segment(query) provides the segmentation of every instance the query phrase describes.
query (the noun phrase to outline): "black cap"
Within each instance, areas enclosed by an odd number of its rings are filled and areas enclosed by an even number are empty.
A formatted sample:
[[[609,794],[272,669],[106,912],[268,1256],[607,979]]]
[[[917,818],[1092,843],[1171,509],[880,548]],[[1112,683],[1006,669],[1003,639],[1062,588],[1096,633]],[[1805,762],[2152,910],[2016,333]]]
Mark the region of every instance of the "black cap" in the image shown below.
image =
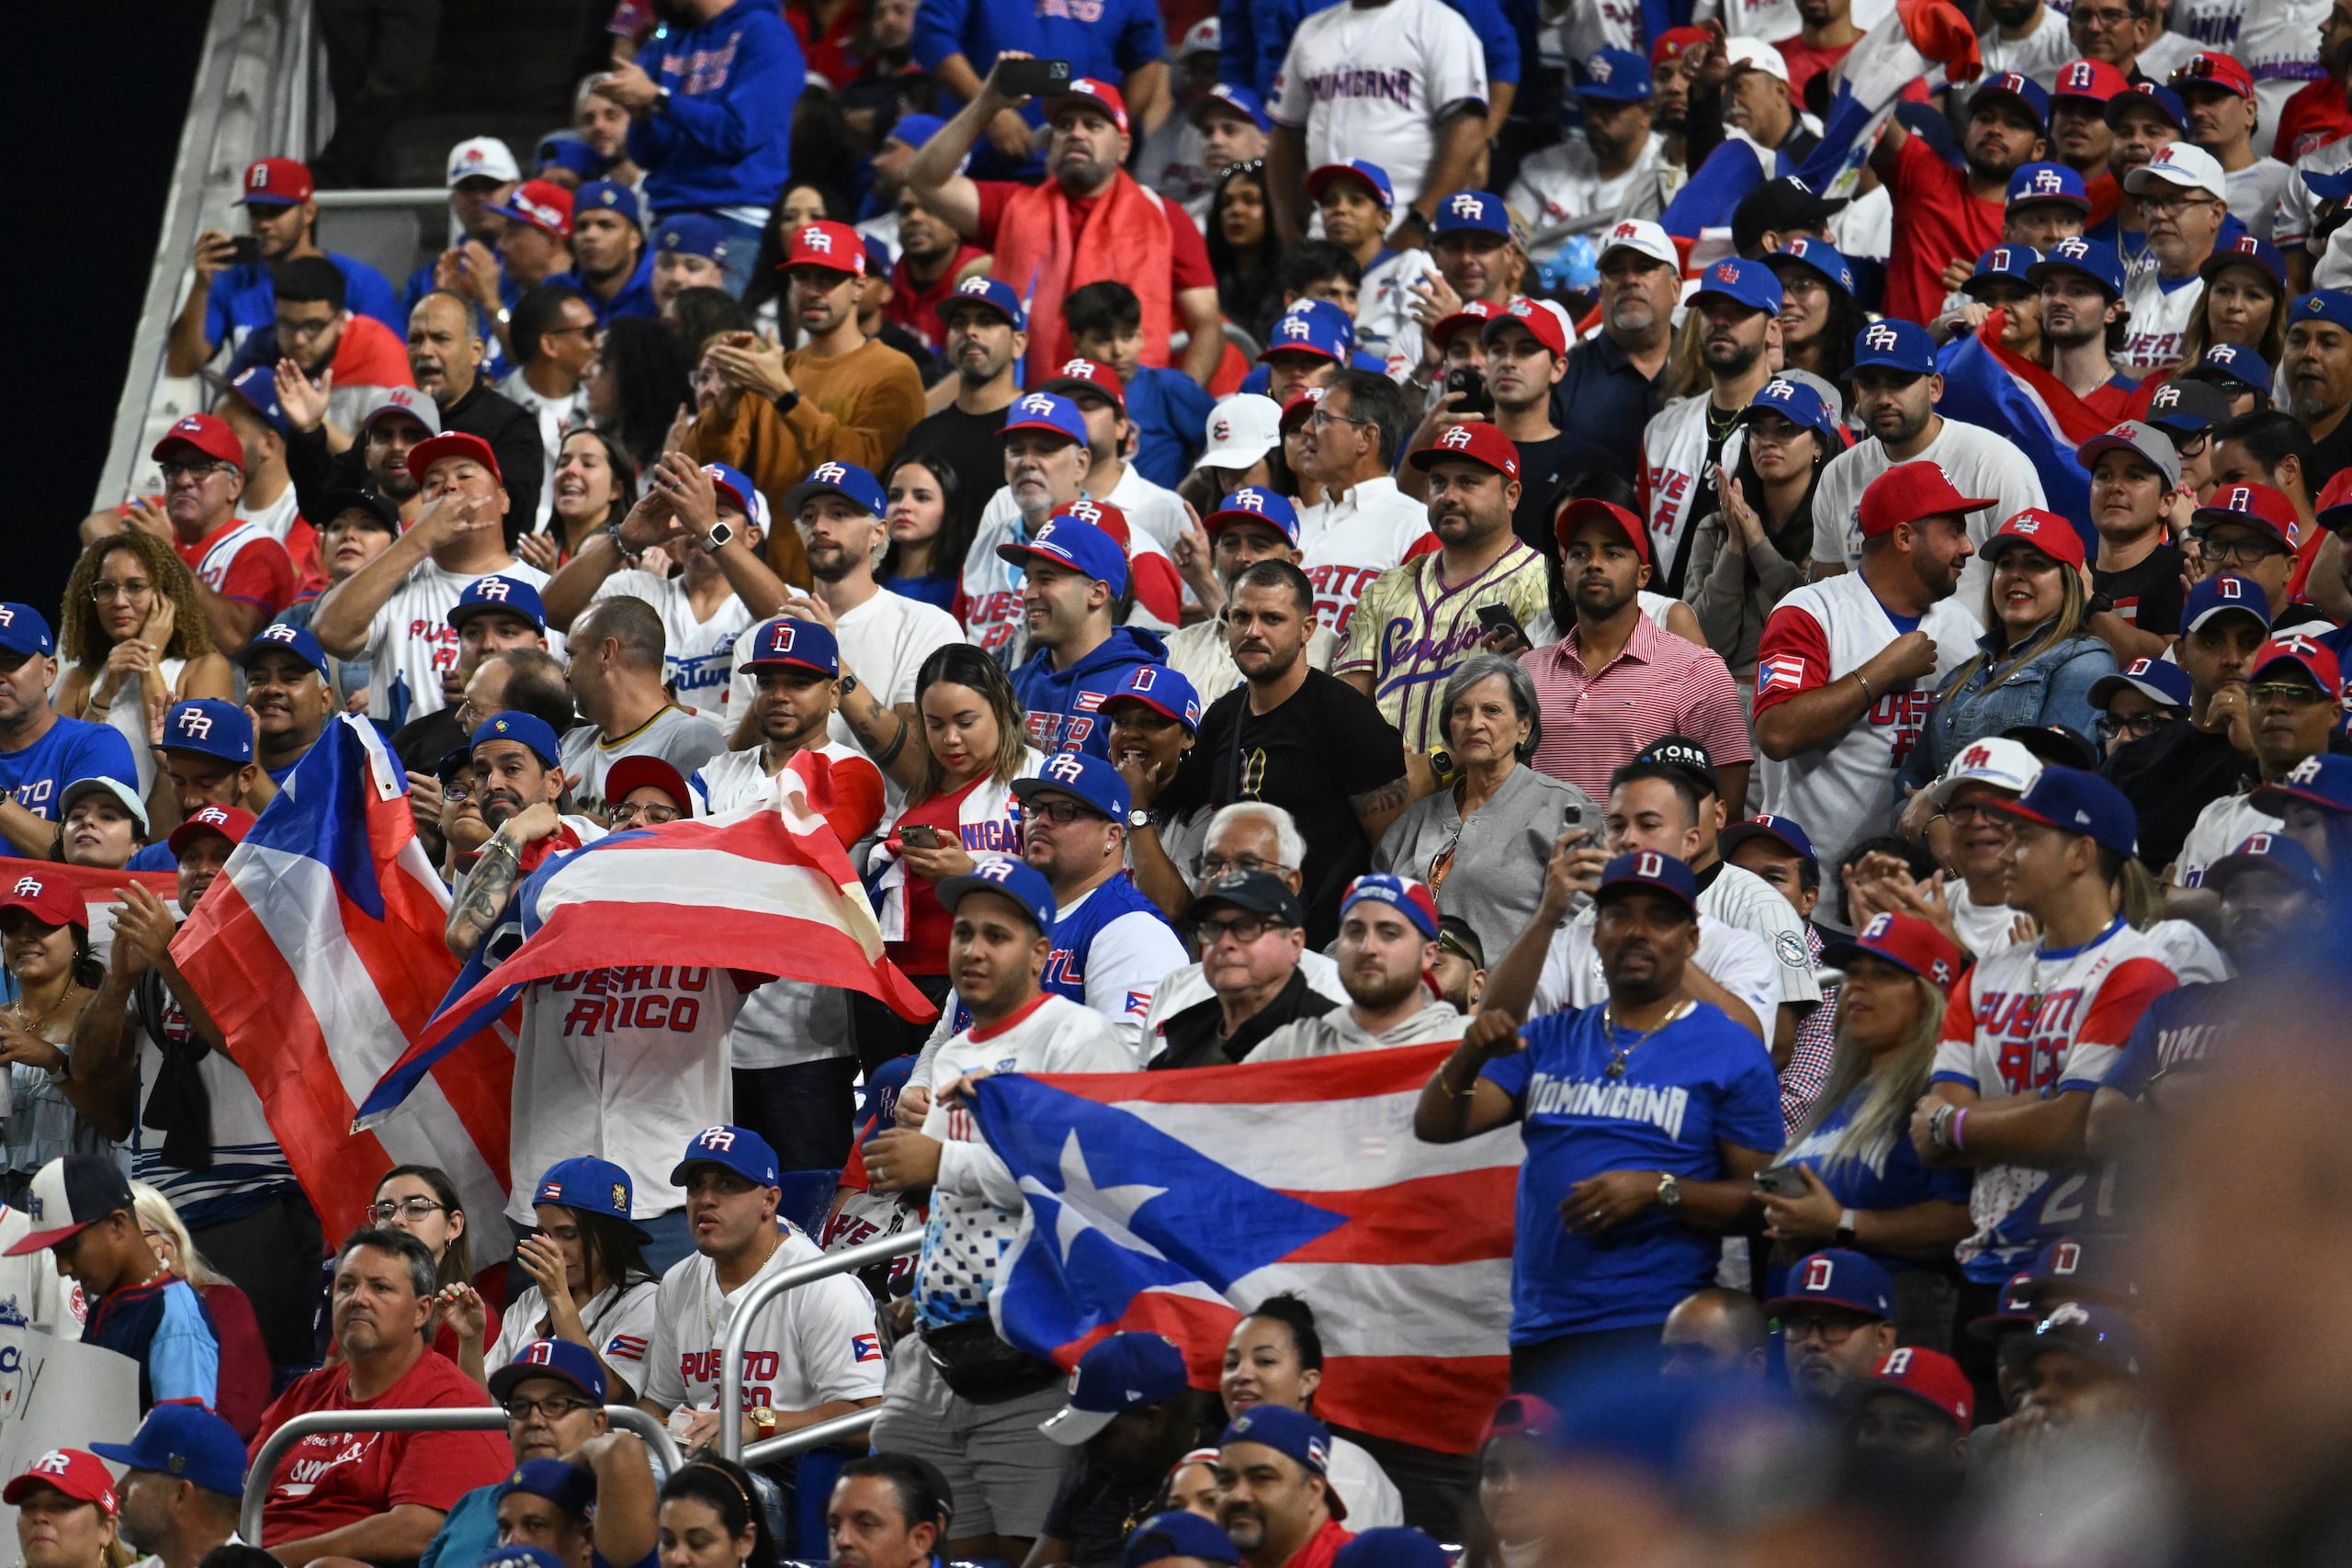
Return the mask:
[[[2153,395],[2143,421],[2163,430],[2177,443],[2195,438],[2232,417],[2233,396],[2213,381],[2199,378],[2192,368],[2177,374]]]
[[[2054,724],[2044,726],[2017,726],[2003,731],[2003,738],[2017,741],[2045,765],[2057,765],[2095,773],[2098,771],[2100,758],[2091,740],[2068,727]]]
[[[319,514],[322,524],[330,523],[347,510],[361,510],[378,520],[385,529],[397,536],[401,530],[398,509],[378,491],[355,488],[343,488],[328,491],[321,500]]]
[[[1475,928],[1467,920],[1454,915],[1442,915],[1440,919],[1440,949],[1453,951],[1476,969],[1487,968],[1482,942]]]
[[[1702,743],[1685,736],[1670,734],[1660,738],[1643,750],[1634,760],[1638,763],[1662,764],[1672,768],[1688,778],[1702,796],[1721,795],[1719,781],[1710,755]]]
[[[1766,232],[1816,229],[1849,205],[1847,198],[1826,198],[1815,194],[1800,177],[1790,175],[1768,181],[1741,198],[1734,211],[1731,226],[1734,249],[1744,257],[1757,252]]]
[[[1306,919],[1301,901],[1280,876],[1267,870],[1232,871],[1201,886],[1184,913],[1187,921],[1198,921],[1211,906],[1223,904],[1271,917],[1293,927],[1303,927]]]

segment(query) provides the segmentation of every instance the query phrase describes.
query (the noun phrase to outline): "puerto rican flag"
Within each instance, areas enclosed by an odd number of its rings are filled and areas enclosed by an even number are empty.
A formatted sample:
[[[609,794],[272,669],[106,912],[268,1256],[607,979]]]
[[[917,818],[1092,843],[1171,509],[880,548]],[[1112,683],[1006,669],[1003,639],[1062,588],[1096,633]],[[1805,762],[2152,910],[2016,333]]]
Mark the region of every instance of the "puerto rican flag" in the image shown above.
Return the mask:
[[[1008,1341],[1069,1368],[1104,1334],[1133,1330],[1159,1331],[1183,1347],[1196,1387],[1216,1387],[1229,1331],[1246,1310],[1274,1292],[1295,1292],[1314,1303],[1325,1330],[1326,1361],[1317,1410],[1337,1424],[1455,1453],[1475,1452],[1485,1416],[1506,1391],[1514,1203],[1522,1144],[1514,1125],[1455,1145],[1423,1145],[1410,1129],[1421,1086],[1454,1047],[1442,1043],[1286,1062],[1134,1075],[996,1075],[978,1081],[975,1112],[992,1149],[1004,1160],[1027,1200],[1021,1230],[1002,1259],[990,1313]]]
[[[122,902],[116,893],[126,885],[139,885],[168,905],[175,905],[177,896],[175,872],[133,872],[79,866],[54,862],[0,856],[0,886],[13,886],[27,876],[41,882],[65,881],[76,886],[85,897],[94,940],[111,930],[114,911]]]
[[[1782,655],[1760,659],[1758,665],[1757,688],[1759,694],[1770,691],[1803,689],[1806,672],[1804,661],[1800,656]]]
[[[1893,26],[1883,23],[1867,32],[1834,70],[1832,95],[1819,141],[1795,173],[1813,189],[1826,197],[1853,197],[1883,127],[1914,83],[1933,86],[1974,81],[1983,73],[1982,59],[1974,28],[1951,0],[1897,0]]]
[[[2030,459],[2042,486],[2048,509],[2070,520],[2093,556],[2098,547],[2098,536],[2089,523],[2088,471],[2075,455],[2082,445],[2112,426],[2118,419],[2098,412],[2043,367],[2017,355],[2001,342],[2007,324],[2006,312],[1996,309],[1974,333],[1946,346],[1938,358],[1946,390],[1937,408],[1943,415],[1984,427],[2009,441]]]

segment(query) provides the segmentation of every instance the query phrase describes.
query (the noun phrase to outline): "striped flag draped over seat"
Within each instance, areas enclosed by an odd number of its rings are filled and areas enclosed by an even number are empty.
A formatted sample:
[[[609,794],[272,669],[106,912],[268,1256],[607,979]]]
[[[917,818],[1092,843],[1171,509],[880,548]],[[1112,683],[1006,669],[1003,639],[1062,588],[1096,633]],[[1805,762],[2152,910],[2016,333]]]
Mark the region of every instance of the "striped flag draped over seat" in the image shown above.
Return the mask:
[[[1266,1296],[1294,1291],[1315,1304],[1328,1356],[1316,1408],[1335,1424],[1450,1452],[1475,1452],[1484,1419],[1506,1390],[1516,1181],[1523,1146],[1515,1124],[1453,1145],[1422,1144],[1410,1128],[1421,1087],[1455,1046],[1440,1043],[1275,1063],[1133,1075],[995,1075],[978,1082],[975,1115],[1027,1200],[1019,1235],[1002,1258],[989,1310],[1007,1341],[1068,1368],[1107,1333],[1158,1331],[1182,1346],[1196,1386],[1215,1388],[1230,1328]]]

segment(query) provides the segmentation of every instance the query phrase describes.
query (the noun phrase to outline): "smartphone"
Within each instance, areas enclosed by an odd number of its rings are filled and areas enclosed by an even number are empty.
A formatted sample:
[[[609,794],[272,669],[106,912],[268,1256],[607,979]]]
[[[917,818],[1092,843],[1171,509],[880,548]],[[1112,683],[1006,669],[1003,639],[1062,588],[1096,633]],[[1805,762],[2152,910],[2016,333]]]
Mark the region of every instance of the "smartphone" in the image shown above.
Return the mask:
[[[1482,370],[1463,365],[1447,371],[1443,386],[1445,392],[1463,394],[1453,406],[1456,412],[1492,417],[1494,407]]]
[[[1758,1190],[1778,1197],[1791,1199],[1802,1197],[1808,1190],[1800,1168],[1790,1165],[1781,1165],[1756,1172],[1752,1179]]]
[[[936,849],[940,843],[939,830],[933,826],[922,824],[909,824],[900,829],[901,844],[926,849]]]
[[[261,243],[257,236],[247,234],[232,237],[230,242],[232,253],[232,265],[256,265],[262,260]]]
[[[1476,612],[1477,618],[1488,635],[1499,632],[1506,632],[1516,637],[1521,644],[1532,647],[1532,640],[1508,605],[1490,604],[1477,606]]]
[[[1006,96],[1014,98],[1050,96],[1067,91],[1072,78],[1072,66],[1070,61],[1052,59],[1014,59],[1001,62],[994,72],[996,89]]]

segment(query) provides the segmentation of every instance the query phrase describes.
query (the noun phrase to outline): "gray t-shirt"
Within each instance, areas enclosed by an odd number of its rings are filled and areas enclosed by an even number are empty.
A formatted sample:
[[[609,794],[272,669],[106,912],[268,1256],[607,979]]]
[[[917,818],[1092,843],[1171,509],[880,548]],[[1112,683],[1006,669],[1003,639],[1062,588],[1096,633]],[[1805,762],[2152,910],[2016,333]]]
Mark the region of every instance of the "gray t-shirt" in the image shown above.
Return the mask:
[[[569,731],[561,742],[561,762],[580,810],[603,814],[605,778],[616,762],[632,756],[652,756],[669,763],[684,778],[689,777],[706,762],[726,749],[724,734],[717,725],[677,706],[666,706],[643,725],[624,735],[608,738],[585,723]]]

